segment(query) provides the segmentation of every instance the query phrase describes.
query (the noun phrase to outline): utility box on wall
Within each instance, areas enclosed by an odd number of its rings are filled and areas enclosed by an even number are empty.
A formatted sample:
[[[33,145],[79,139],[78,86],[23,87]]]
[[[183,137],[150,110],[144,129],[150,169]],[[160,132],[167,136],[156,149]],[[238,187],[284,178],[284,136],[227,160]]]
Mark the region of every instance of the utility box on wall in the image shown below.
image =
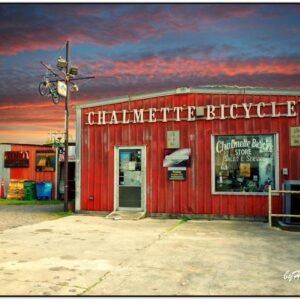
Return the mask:
[[[283,208],[284,214],[296,215],[300,215],[300,194],[285,193],[284,195],[283,193]],[[283,183],[283,190],[290,191],[299,191],[300,193],[300,180],[288,180]],[[299,225],[300,223],[300,218],[286,217],[283,218],[284,223],[289,224],[295,224]]]

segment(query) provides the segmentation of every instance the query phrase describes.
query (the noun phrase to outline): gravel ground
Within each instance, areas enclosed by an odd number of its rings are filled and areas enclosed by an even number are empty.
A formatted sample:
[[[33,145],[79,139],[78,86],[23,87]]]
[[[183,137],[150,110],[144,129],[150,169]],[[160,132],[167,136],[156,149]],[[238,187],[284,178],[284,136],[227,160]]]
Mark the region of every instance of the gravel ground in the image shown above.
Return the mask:
[[[50,212],[56,212],[63,211],[63,204],[59,204],[55,205],[51,205],[0,205],[0,231],[2,231],[11,228],[42,222],[42,221],[54,219],[58,217],[58,216]]]

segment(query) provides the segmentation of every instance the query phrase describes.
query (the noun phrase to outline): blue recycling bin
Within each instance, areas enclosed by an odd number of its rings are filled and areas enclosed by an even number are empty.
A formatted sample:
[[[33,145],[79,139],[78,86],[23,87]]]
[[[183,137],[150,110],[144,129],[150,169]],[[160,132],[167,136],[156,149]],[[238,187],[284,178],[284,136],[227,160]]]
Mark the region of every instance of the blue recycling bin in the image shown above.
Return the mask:
[[[36,182],[36,195],[39,200],[42,199],[51,199],[52,187],[52,182],[47,181],[43,181],[41,182]]]

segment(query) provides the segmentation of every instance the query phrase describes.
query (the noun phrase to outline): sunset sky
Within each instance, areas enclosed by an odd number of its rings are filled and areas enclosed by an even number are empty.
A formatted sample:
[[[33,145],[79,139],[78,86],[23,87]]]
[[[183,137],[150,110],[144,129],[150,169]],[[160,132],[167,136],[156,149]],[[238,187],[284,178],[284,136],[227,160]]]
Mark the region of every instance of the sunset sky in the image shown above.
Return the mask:
[[[50,131],[64,131],[64,102],[54,105],[51,98],[39,96],[38,85],[46,73],[39,61],[43,61],[55,68],[57,58],[65,55],[65,42],[70,40],[71,62],[79,67],[80,76],[93,75],[97,78],[78,82],[79,92],[71,95],[71,106],[86,101],[116,96],[141,93],[186,86],[215,85],[263,86],[267,87],[300,88],[300,4],[199,4],[102,4],[98,3],[84,4],[77,3],[67,4],[52,3],[48,4],[0,4],[0,143],[45,143]],[[71,135],[75,136],[75,111],[72,106],[70,121]]]

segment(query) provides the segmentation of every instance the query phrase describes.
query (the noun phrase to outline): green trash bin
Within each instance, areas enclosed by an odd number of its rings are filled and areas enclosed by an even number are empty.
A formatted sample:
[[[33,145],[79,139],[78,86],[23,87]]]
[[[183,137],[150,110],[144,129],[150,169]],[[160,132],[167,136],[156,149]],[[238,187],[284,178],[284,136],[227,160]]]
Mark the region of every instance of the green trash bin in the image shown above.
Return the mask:
[[[24,199],[27,200],[34,200],[36,198],[35,191],[35,183],[36,182],[32,181],[26,180],[28,181],[24,181]]]

